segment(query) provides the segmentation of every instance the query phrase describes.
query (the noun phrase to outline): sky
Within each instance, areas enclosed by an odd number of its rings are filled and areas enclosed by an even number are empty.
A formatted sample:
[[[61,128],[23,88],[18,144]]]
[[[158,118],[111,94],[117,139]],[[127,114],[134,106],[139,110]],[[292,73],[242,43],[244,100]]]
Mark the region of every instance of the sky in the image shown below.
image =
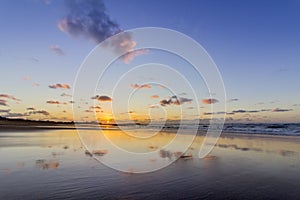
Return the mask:
[[[73,107],[82,111],[81,120],[91,121],[98,119],[107,122],[115,120],[127,120],[144,121],[152,118],[159,121],[164,119],[175,120],[179,117],[189,120],[197,118],[205,119],[210,118],[212,113],[219,114],[226,112],[227,121],[238,122],[300,122],[300,95],[299,91],[300,81],[298,77],[300,73],[300,24],[300,2],[295,0],[285,1],[222,1],[218,0],[210,1],[157,0],[151,1],[125,0],[85,1],[25,0],[2,0],[0,8],[1,21],[0,54],[1,75],[0,104],[0,116],[18,118],[57,120],[73,120]],[[114,62],[103,78],[103,84],[96,87],[94,96],[82,96],[81,100],[73,102],[72,98],[74,82],[81,64],[98,43],[110,36],[122,31],[142,27],[161,27],[181,32],[196,41],[207,51],[220,71],[226,91],[227,101],[227,110],[218,109],[218,97],[208,91],[202,78],[194,76],[194,71],[189,64],[170,53],[157,50],[145,50],[132,58],[123,57]],[[135,66],[155,61],[170,66],[186,78],[177,75],[163,76],[169,73],[167,68],[155,65],[144,66],[145,71],[152,69],[154,73],[146,73],[137,70],[124,79],[119,81],[120,76]],[[160,85],[154,84],[156,79],[165,79],[175,89],[171,91]],[[125,51],[134,48],[134,39],[128,36]],[[111,91],[118,83],[119,94],[113,98]],[[185,79],[191,84],[196,92],[195,97],[186,85]],[[125,97],[132,93],[132,97],[129,102]],[[91,10],[96,12],[86,18]]]

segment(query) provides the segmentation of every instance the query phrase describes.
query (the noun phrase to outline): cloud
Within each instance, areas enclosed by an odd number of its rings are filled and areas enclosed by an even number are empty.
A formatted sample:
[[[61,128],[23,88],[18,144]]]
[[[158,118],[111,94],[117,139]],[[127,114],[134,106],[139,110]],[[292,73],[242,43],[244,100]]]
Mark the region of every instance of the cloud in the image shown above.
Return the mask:
[[[37,110],[39,111],[34,111],[28,112],[29,115],[36,114],[41,114],[47,116],[51,115],[50,114],[50,113],[44,110]]]
[[[112,100],[112,98],[108,96],[103,95],[103,96],[96,95],[95,97],[92,97],[92,99],[95,99],[101,102],[111,102]]]
[[[239,109],[241,110],[233,110],[232,113],[257,113],[261,111],[257,110],[245,110]]]
[[[60,88],[63,89],[70,89],[71,88],[70,85],[66,84],[62,84],[58,83],[59,84],[50,85],[47,87],[54,89]]]
[[[20,101],[22,100],[18,99],[11,95],[5,94],[0,94],[0,98],[5,98],[10,99],[16,101]]]
[[[96,109],[100,110],[102,108],[99,106],[90,106],[90,109]]]
[[[0,99],[0,105],[4,106],[8,106],[7,103],[7,101],[2,99]]]
[[[19,117],[25,117],[29,115],[26,113],[6,113],[8,114],[4,115],[4,117],[12,118]]]
[[[30,78],[27,74],[24,78],[25,81],[29,81],[30,79]]]
[[[228,114],[226,112],[220,111],[218,112],[204,112],[203,115],[219,115]]]
[[[32,82],[32,87],[37,87],[41,85],[35,82],[33,84]]]
[[[94,1],[96,0],[66,0],[67,9],[67,13],[58,23],[58,28],[63,32],[67,33],[72,36],[76,37],[81,36],[93,41],[97,44],[103,41],[109,37],[122,32],[122,30],[116,22],[111,19],[107,13],[106,8],[102,0]],[[115,53],[122,54],[130,52],[121,57],[125,63],[129,62],[136,56],[141,55],[147,52],[143,50],[132,51],[136,45],[136,43],[133,39],[131,34],[126,32],[119,35],[111,40],[110,39],[110,44],[107,44],[108,47],[112,47]]]
[[[52,45],[48,48],[51,50],[56,54],[60,56],[61,56],[65,55],[64,51],[58,46],[60,45]]]
[[[160,107],[156,105],[152,105],[148,108],[155,109],[153,108],[158,108]]]
[[[240,100],[237,98],[232,98],[234,99],[230,99],[226,102],[235,102]]]
[[[284,109],[276,108],[271,111],[273,112],[285,112],[292,111],[292,109]]]
[[[115,34],[120,32],[121,30],[118,24],[112,20],[111,20],[106,11],[106,8],[102,0],[97,1],[93,0],[79,0],[75,1],[69,0],[70,1],[65,1],[67,5],[68,12],[66,16],[60,20],[58,24],[58,28],[63,32],[67,33],[73,36],[79,36],[81,35],[98,43]]]
[[[32,107],[28,107],[27,110],[31,111],[35,111],[36,109]]]
[[[66,105],[67,103],[66,102],[62,102],[54,100],[50,100],[46,101],[46,103],[51,104],[57,104],[57,105],[61,104]]]
[[[150,89],[151,87],[151,85],[147,84],[137,85],[139,84],[131,84],[130,87],[134,89]]]
[[[169,99],[164,99],[160,101],[160,105],[163,106],[170,105],[174,104],[172,105],[181,105],[185,103],[191,103],[192,101],[193,100],[188,98],[182,97],[173,96]]]
[[[271,111],[271,109],[261,109],[260,111],[262,112]]]
[[[147,54],[149,53],[149,50],[145,49],[138,49],[140,50],[135,50],[128,53],[122,56],[122,58],[124,62],[125,63],[127,64],[131,62],[134,58],[134,57]],[[134,47],[133,45],[132,50]]]
[[[10,109],[0,109],[0,113],[9,113],[10,111]]]
[[[157,95],[153,95],[149,98],[156,99],[160,97]]]
[[[208,99],[202,99],[202,103],[205,104],[214,104],[220,102],[216,99],[210,99],[212,98]]]
[[[163,106],[170,105],[171,103],[171,99],[168,100],[164,99],[160,101],[160,105]]]
[[[64,97],[72,97],[72,95],[66,93],[62,93],[61,96]]]

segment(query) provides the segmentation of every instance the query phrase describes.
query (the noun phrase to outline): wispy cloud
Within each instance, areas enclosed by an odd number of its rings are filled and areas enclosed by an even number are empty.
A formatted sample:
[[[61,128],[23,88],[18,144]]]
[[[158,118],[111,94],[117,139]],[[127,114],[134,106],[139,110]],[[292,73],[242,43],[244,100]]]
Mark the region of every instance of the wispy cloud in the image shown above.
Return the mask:
[[[284,109],[276,108],[271,111],[273,112],[285,112],[292,111],[292,109]]]
[[[157,105],[150,105],[149,108],[154,109],[159,108],[159,106]]]
[[[137,85],[139,84],[131,84],[130,87],[134,89],[150,89],[151,87],[151,85],[147,84]]]
[[[208,98],[210,99],[202,99],[201,103],[202,102],[204,104],[214,104],[220,102],[216,99]]]
[[[111,102],[112,100],[112,98],[108,96],[104,95],[100,96],[101,95],[97,95],[94,97],[91,98],[94,99],[95,99],[101,102]]]
[[[240,100],[237,98],[233,98],[231,100],[230,98],[227,102],[231,103],[229,102],[235,102]]]
[[[134,58],[135,57],[142,55],[148,54],[149,52],[149,50],[145,49],[140,49],[138,50],[132,51],[124,55],[122,58],[124,62],[125,63],[127,64],[131,62]],[[133,49],[135,45],[132,47],[131,48]]]
[[[6,94],[0,94],[0,98],[4,98],[9,99],[16,101],[22,101],[19,99],[14,97],[14,96]]]
[[[62,93],[61,96],[64,97],[72,97],[72,95],[66,93]]]
[[[52,45],[48,48],[51,50],[56,54],[60,56],[61,56],[65,55],[64,51],[61,49],[59,45]]]
[[[59,84],[50,85],[47,87],[54,89],[60,88],[63,89],[70,89],[71,87],[71,86],[67,84],[63,84],[57,83]]]

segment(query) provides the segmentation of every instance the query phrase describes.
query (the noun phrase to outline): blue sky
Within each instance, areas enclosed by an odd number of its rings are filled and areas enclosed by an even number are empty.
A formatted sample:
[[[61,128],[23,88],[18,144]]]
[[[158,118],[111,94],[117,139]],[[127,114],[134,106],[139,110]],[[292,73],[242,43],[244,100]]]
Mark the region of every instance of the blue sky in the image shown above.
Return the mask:
[[[268,109],[267,112],[248,113],[246,112],[236,113],[230,117],[237,121],[299,122],[300,100],[299,88],[300,60],[300,24],[300,1],[295,1],[160,1],[141,1],[135,0],[123,1],[110,0],[112,1],[104,1],[107,15],[114,21],[118,23],[120,28],[124,30],[148,26],[169,28],[183,33],[194,39],[204,47],[216,63],[223,78],[228,99],[239,99],[228,104],[228,112],[240,110],[246,111]],[[42,1],[34,0],[14,1],[3,0],[0,7],[1,18],[0,23],[1,29],[0,46],[1,80],[1,89],[0,94],[12,95],[22,101],[17,101],[4,97],[0,99],[7,100],[7,106],[0,105],[0,110],[11,110],[0,115],[7,116],[11,113],[28,113],[27,107],[34,107],[36,111],[46,110],[50,115],[41,115],[35,114],[25,117],[36,118],[71,119],[71,107],[68,96],[62,97],[62,93],[72,94],[72,90],[60,88],[52,89],[47,86],[58,84],[68,84],[72,87],[77,71],[83,60],[96,45],[92,40],[81,36],[74,37],[61,31],[58,27],[58,23],[67,14],[67,6],[64,1]],[[136,63],[147,61],[147,56],[136,57]],[[68,104],[50,104],[45,102],[55,100]],[[209,98],[205,92],[201,98]],[[209,108],[204,108],[203,112],[209,112]],[[104,109],[103,113],[110,111]]]

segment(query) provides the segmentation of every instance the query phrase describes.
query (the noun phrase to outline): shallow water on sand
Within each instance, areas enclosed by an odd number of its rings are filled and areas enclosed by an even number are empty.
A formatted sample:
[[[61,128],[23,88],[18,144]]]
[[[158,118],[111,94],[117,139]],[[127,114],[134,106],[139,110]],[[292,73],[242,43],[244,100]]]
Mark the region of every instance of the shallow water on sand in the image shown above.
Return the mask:
[[[131,163],[133,167],[126,173],[122,173],[105,166],[85,152],[75,130],[50,130],[45,131],[25,132],[0,132],[0,199],[82,199],[86,198],[101,199],[214,199],[254,199],[300,199],[300,138],[289,136],[254,136],[226,134],[221,137],[212,152],[203,159],[198,159],[197,156],[202,139],[199,135],[185,154],[193,156],[186,159],[180,158],[176,161],[176,149],[164,149],[162,144],[171,140],[174,136],[171,132],[160,134],[150,142],[146,142],[142,144],[137,144],[133,141],[128,141],[128,136],[124,136],[119,130],[109,130],[104,133],[117,144],[132,151],[137,150],[141,152],[158,151],[157,156],[148,159],[146,163]],[[133,174],[135,165],[156,165],[162,162],[170,162],[170,160],[175,161],[169,166],[155,172],[142,174]],[[108,159],[112,152],[106,148],[101,150],[100,159]],[[90,134],[100,134],[99,132],[90,130]]]

